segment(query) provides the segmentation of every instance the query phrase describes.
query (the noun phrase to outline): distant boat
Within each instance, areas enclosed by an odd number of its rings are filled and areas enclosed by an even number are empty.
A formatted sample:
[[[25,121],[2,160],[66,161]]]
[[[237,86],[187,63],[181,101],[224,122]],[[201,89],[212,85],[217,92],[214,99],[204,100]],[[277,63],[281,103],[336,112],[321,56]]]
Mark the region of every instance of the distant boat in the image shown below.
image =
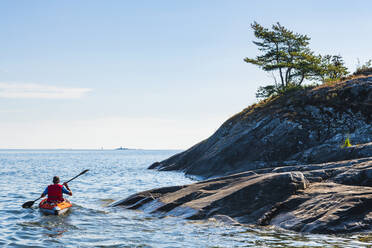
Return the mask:
[[[114,150],[130,150],[127,148],[119,147],[121,148],[117,148]]]

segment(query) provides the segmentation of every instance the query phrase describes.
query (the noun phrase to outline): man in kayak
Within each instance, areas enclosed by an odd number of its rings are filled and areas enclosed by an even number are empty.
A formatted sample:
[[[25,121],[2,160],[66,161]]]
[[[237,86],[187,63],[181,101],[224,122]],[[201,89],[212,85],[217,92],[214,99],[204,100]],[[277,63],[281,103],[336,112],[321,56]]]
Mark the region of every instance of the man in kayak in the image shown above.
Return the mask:
[[[67,184],[68,183],[63,183],[63,185],[59,184],[60,182],[60,180],[58,176],[54,176],[53,179],[53,184],[47,186],[43,193],[42,192],[41,197],[48,195],[47,201],[50,202],[60,202],[64,201],[63,194],[63,193],[72,196],[72,193]]]

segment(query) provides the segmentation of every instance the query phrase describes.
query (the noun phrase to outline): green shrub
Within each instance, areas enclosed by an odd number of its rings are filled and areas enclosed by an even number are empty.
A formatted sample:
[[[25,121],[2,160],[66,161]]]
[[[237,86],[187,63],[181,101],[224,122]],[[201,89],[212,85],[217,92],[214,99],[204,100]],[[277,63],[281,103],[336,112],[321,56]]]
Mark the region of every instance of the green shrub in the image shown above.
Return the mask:
[[[267,86],[260,86],[257,91],[256,94],[256,98],[267,98],[271,96],[276,94],[277,92],[277,87],[274,85],[269,85]]]
[[[358,61],[358,65],[356,71],[352,74],[356,76],[357,75],[366,75],[364,76],[371,75],[372,73],[372,60],[368,60],[365,64],[361,65],[360,64]]]
[[[300,90],[307,88],[310,88],[315,86],[313,85],[303,85],[289,84],[286,86],[275,85],[261,86],[259,87],[256,93],[256,98],[268,98],[272,96],[278,96],[283,95]]]

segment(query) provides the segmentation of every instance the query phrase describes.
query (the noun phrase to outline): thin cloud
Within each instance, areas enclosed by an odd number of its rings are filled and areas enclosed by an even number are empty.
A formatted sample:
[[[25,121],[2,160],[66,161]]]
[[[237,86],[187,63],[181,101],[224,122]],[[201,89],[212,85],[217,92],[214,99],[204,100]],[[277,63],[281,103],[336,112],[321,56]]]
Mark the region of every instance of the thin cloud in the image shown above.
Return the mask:
[[[92,90],[88,88],[65,88],[54,86],[26,83],[8,83],[0,82],[0,98],[5,98],[18,99],[22,98],[27,99],[75,99],[80,98]]]
[[[0,109],[0,114],[16,113],[20,113],[25,111],[20,110],[16,110],[8,109],[10,110],[6,109]]]

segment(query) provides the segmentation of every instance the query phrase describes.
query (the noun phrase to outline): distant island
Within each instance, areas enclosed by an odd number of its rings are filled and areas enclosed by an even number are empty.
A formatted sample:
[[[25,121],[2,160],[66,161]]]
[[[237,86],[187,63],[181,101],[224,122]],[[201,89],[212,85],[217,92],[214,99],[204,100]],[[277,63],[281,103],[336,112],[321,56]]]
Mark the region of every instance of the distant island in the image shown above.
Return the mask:
[[[117,148],[114,150],[129,150],[129,148],[121,147]]]

